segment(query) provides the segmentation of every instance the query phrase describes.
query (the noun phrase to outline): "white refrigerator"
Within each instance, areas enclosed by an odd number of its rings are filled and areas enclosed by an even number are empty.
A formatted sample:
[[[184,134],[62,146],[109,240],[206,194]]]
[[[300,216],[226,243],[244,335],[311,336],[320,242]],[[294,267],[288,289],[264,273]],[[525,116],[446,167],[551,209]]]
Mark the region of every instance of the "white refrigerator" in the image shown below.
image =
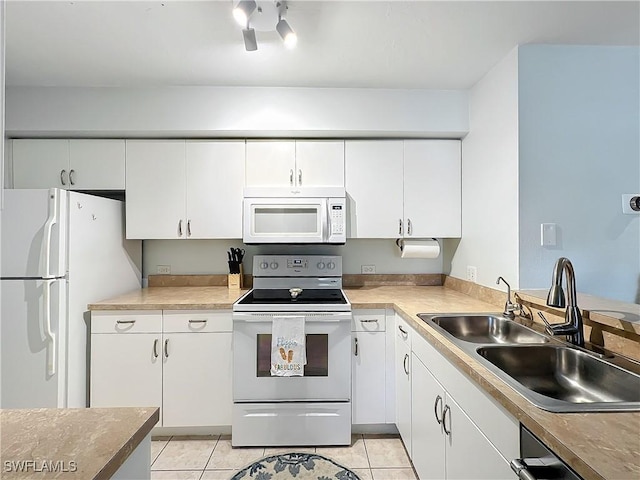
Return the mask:
[[[88,351],[87,347],[89,316],[87,305],[141,287],[142,246],[140,241],[124,240],[124,204],[120,201],[57,189],[43,190],[4,190],[4,204],[0,214],[1,243],[0,248],[0,408],[87,407],[87,379]]]

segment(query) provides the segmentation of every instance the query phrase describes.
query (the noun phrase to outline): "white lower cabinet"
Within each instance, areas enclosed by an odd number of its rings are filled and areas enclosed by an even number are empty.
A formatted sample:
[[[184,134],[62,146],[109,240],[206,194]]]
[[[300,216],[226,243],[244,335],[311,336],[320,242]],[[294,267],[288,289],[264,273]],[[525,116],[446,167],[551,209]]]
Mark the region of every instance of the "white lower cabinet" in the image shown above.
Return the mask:
[[[420,360],[413,354],[412,402],[415,407],[412,413],[412,457],[415,468],[420,480],[459,479],[512,479],[513,475],[508,463],[488,440]]]
[[[232,416],[231,339],[231,312],[193,311],[119,312],[92,312],[90,406],[96,407],[139,406],[157,406],[161,408],[161,420],[157,426],[168,427],[192,427],[230,425]]]
[[[411,457],[420,480],[439,479],[510,479],[514,477],[508,462],[519,455],[519,423],[515,419],[446,359],[423,337],[411,330],[412,341],[411,384],[411,449]]]
[[[386,420],[386,393],[387,387],[386,362],[386,326],[384,310],[355,310],[353,314],[352,334],[353,338],[352,359],[352,424],[384,424]]]
[[[396,315],[395,330],[395,376],[396,398],[396,425],[406,448],[408,452],[411,452],[412,442],[412,431],[411,427],[412,417],[412,407],[411,388],[412,376],[411,353],[412,330],[408,326],[400,317]]]

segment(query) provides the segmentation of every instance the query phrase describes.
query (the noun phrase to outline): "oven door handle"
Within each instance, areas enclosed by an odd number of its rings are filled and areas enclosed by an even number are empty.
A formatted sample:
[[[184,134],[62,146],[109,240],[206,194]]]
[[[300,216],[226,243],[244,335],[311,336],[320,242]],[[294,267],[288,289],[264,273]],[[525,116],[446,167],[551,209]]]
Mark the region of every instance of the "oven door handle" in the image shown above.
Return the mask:
[[[325,323],[330,324],[343,323],[348,323],[351,321],[348,319],[335,319],[329,317],[325,318],[305,318],[305,323]],[[245,319],[233,319],[234,322],[239,323],[273,323],[273,317],[269,317],[267,318]]]

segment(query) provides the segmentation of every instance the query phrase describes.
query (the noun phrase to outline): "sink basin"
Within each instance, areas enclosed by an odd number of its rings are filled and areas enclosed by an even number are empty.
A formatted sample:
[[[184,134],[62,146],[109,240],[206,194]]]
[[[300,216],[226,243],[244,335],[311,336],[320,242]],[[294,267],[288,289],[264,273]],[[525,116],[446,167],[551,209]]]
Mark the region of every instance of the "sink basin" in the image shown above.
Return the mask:
[[[449,314],[443,315],[419,314],[418,317],[435,327],[443,330],[448,334],[462,341],[479,344],[502,344],[545,343],[550,342],[547,337],[513,321],[498,315],[490,314]]]
[[[604,411],[610,410],[621,411],[640,410],[640,376],[603,361],[583,351],[574,348],[558,345],[505,345],[497,346],[487,345],[477,348],[477,352],[490,369],[535,405],[546,410],[559,412]]]

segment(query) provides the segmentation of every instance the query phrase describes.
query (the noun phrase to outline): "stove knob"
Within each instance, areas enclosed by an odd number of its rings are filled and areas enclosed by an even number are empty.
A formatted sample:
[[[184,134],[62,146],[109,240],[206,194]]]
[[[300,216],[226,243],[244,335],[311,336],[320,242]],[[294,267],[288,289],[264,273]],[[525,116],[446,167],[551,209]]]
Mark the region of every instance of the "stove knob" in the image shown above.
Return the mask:
[[[260,268],[263,269],[267,269],[269,265],[267,262],[261,262],[260,264]]]
[[[324,269],[325,268],[325,264],[324,262],[320,262],[317,264],[317,268],[320,270]]]
[[[272,262],[270,265],[271,269],[272,269],[276,270],[278,267],[278,263],[276,262]]]
[[[330,262],[327,264],[327,268],[331,270],[333,270],[335,267],[336,266],[334,262]]]

